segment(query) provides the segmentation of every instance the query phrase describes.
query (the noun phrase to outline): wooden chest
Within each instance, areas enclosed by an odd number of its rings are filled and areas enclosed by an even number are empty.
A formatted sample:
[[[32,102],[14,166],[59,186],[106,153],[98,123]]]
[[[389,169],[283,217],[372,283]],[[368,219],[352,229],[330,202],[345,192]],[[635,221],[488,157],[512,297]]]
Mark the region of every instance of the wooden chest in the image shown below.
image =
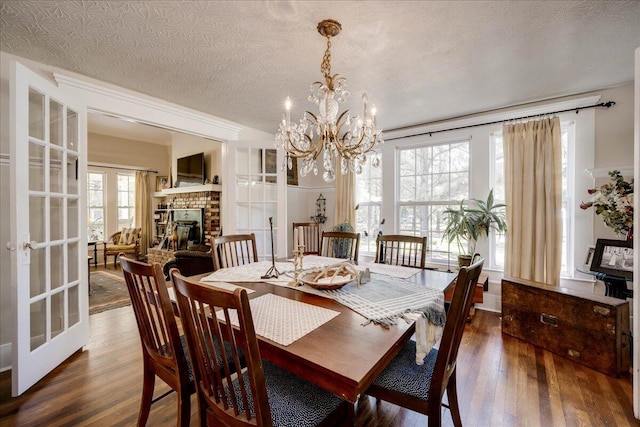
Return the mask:
[[[584,293],[525,280],[504,278],[502,282],[502,332],[535,345],[609,375],[618,376],[629,371],[631,358],[630,351],[629,303],[625,300],[588,293]]]

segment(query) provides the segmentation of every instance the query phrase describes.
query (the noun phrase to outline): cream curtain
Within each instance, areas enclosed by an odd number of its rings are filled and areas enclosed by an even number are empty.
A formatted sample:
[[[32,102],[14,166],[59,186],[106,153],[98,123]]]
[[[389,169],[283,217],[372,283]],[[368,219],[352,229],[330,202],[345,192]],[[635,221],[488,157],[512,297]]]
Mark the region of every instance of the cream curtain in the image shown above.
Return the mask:
[[[336,172],[335,187],[335,224],[345,223],[349,223],[355,228],[355,174],[351,171],[344,175],[339,171]]]
[[[135,223],[137,227],[141,227],[141,235],[139,253],[141,255],[145,255],[149,246],[151,237],[152,230],[151,217],[150,194],[148,182],[148,171],[136,171],[135,188],[135,195],[136,199],[135,204]]]
[[[561,204],[562,200],[561,161],[561,131],[559,117],[506,125],[503,128],[505,167],[505,185],[508,229],[506,239],[505,276],[526,279],[551,284],[558,285],[561,266],[562,242],[562,219]]]

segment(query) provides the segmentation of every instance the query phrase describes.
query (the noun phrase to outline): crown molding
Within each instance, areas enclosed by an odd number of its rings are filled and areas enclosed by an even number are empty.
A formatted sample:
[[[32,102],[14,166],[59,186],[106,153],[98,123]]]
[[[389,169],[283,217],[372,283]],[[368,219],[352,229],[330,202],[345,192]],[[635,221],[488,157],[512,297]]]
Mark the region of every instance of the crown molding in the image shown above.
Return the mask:
[[[225,140],[237,140],[241,130],[241,126],[220,119],[213,116],[191,110],[186,107],[168,103],[167,101],[155,100],[122,90],[110,88],[99,84],[93,83],[66,75],[58,73],[53,73],[53,78],[58,84],[79,90],[85,93],[97,95],[116,101],[129,103],[134,106],[147,108],[162,114],[166,114],[197,123],[211,130],[211,135],[202,134],[201,136],[212,138],[211,136]],[[180,130],[174,127],[162,123],[152,123],[130,117],[125,118],[137,121],[141,123],[162,127],[173,130]],[[93,108],[89,104],[89,109],[93,111],[110,113],[99,108]]]

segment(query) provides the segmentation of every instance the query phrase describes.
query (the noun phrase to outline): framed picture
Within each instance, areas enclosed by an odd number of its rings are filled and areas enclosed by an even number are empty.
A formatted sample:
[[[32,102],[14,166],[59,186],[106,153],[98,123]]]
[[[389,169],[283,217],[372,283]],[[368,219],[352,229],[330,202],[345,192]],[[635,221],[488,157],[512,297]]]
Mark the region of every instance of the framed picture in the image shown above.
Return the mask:
[[[613,276],[621,277],[631,279],[633,278],[633,262],[634,250],[632,241],[602,239],[598,239],[596,245],[590,269],[591,271],[603,273]]]
[[[156,179],[156,191],[160,191],[164,189],[168,189],[169,187],[169,180],[168,176],[157,176]]]
[[[298,175],[297,158],[292,158],[292,169],[286,169],[287,175],[287,185],[298,185]]]
[[[586,256],[584,262],[584,268],[589,269],[591,265],[595,251],[595,246],[588,246]]]

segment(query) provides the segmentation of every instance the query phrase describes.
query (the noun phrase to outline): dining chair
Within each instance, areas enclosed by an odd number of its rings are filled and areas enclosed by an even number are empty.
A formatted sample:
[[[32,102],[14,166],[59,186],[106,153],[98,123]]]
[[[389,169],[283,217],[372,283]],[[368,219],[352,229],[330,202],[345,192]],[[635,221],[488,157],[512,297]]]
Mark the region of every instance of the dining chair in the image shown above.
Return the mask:
[[[213,254],[214,271],[224,268],[233,267],[258,261],[257,247],[254,233],[249,234],[244,234],[221,236],[215,237],[212,242]]]
[[[430,350],[422,365],[416,365],[416,341],[409,340],[391,362],[367,390],[366,394],[421,413],[428,416],[428,426],[441,426],[442,415],[441,406],[449,407],[455,427],[462,426],[457,397],[456,382],[456,363],[458,351],[473,298],[475,286],[482,269],[483,259],[468,267],[462,267],[459,272],[456,285],[439,348]],[[448,400],[448,406],[441,401],[446,390]]]
[[[379,235],[376,240],[376,257],[375,262],[380,263],[405,266],[421,268],[425,268],[427,241],[425,236],[421,237],[405,235]]]
[[[177,298],[190,353],[193,357],[197,388],[197,398],[202,425],[253,426],[302,426],[333,425],[347,418],[350,413],[348,403],[297,376],[261,359],[259,348],[246,289],[239,287],[232,291],[205,285],[190,280],[173,270],[172,279],[177,292]],[[240,353],[244,354],[246,366],[241,375],[232,375],[227,361],[219,364],[218,360],[238,360]],[[218,358],[214,357],[219,350],[212,346],[210,342],[224,338],[230,343],[230,356]],[[237,320],[238,327],[229,327],[233,315]]]
[[[320,247],[320,228],[318,223],[314,222],[295,222],[292,224],[292,228],[295,232],[295,229],[302,230],[302,232],[305,248],[304,255],[313,254],[318,255]],[[295,241],[292,249],[296,249]]]
[[[357,264],[359,247],[360,233],[345,232],[323,231],[320,248],[320,256],[336,258],[340,258],[352,260]]]
[[[191,410],[190,397],[195,391],[194,383],[185,340],[180,335],[160,263],[149,264],[133,260],[121,254],[119,257],[138,327],[142,346],[143,368],[143,383],[142,396],[137,426],[145,426],[150,412],[151,405],[173,391],[178,393],[178,426],[189,426]],[[156,375],[173,389],[153,400],[153,394]]]

